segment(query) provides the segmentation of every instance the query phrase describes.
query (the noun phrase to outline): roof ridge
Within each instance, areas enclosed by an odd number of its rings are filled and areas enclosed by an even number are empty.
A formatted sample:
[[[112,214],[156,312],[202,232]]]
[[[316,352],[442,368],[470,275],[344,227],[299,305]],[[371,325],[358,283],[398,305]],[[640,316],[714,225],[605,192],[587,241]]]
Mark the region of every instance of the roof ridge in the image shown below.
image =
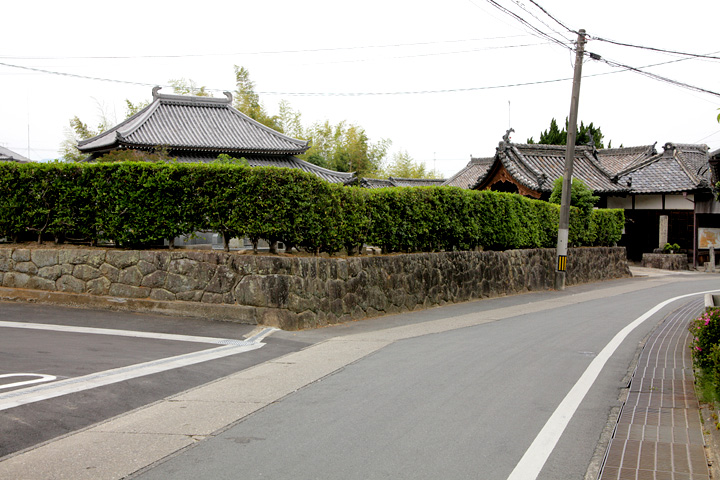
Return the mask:
[[[639,152],[643,152],[652,149],[654,150],[655,144],[651,145],[647,145],[627,147],[609,148],[598,149],[597,152],[603,154],[624,153]]]
[[[626,175],[642,168],[656,162],[658,160],[663,157],[663,153],[657,153],[640,162],[631,165],[623,170],[619,171],[616,175],[618,178]]]
[[[255,125],[276,137],[287,140],[301,148],[304,148],[297,154],[302,154],[310,148],[309,141],[297,139],[288,136],[276,130],[261,123],[235,108],[229,104],[225,106],[235,115],[239,115],[241,119]]]
[[[159,90],[163,87],[157,86],[152,89],[153,103],[156,99],[169,102],[178,103],[206,104],[211,105],[221,105],[232,104],[232,94],[227,91],[223,92],[225,96],[224,98],[209,96],[166,94],[159,93]]]
[[[310,169],[325,173],[329,173],[341,176],[342,177],[346,177],[351,178],[355,176],[355,172],[341,172],[325,168],[309,162],[293,155],[291,157],[302,164],[306,165]]]
[[[81,147],[92,142],[111,135],[111,134],[115,133],[117,139],[123,136],[118,134],[120,129],[141,118],[145,120],[158,108],[158,104],[153,101],[148,105],[135,114],[127,118],[113,127],[90,138],[78,141],[77,147]],[[137,128],[137,126],[129,130],[130,133],[134,132]],[[142,122],[137,123],[142,125]],[[128,134],[126,133],[122,135]]]
[[[538,184],[541,184],[540,179],[544,177],[546,179],[546,175],[542,172],[536,169],[531,165],[520,151],[520,150],[516,148],[515,144],[511,144],[510,148],[514,150],[518,156],[518,158],[526,169],[536,177],[535,179]]]
[[[596,151],[585,151],[584,154],[586,158],[588,158],[592,165],[596,167],[605,176],[612,181],[614,175],[607,170],[605,168],[597,158],[596,155]]]
[[[683,152],[674,148],[672,158],[677,161],[681,168],[686,174],[692,180],[695,185],[699,185],[703,179],[698,175],[693,172],[689,167],[688,162],[684,157]],[[684,158],[679,158],[682,156]]]

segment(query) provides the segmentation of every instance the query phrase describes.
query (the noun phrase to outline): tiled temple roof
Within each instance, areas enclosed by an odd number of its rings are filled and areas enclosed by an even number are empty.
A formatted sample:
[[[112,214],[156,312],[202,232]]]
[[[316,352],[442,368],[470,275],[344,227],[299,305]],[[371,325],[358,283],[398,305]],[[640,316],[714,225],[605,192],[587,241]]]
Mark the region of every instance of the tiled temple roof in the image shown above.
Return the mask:
[[[514,178],[528,188],[540,192],[552,192],[554,180],[563,176],[565,163],[566,147],[562,145],[516,144],[506,144],[505,148],[499,148],[496,157]],[[624,192],[628,189],[612,181],[611,173],[604,169],[594,156],[592,148],[587,146],[577,146],[575,150],[575,157],[573,167],[573,176],[583,180],[588,187],[594,191],[606,193],[615,192]]]
[[[442,186],[453,186],[467,189],[472,187],[477,183],[478,179],[484,176],[493,164],[494,157],[478,158],[471,157],[471,161],[460,171],[444,182]]]
[[[718,176],[711,168],[711,156],[720,164],[720,150],[709,154],[706,145],[666,143],[662,153],[658,153],[654,145],[612,149],[597,150],[590,146],[576,146],[573,176],[584,181],[589,188],[598,193],[637,193],[641,194],[690,191],[708,187]],[[490,182],[498,168],[502,168],[519,184],[532,191],[547,193],[552,191],[554,180],[562,176],[564,172],[566,149],[563,145],[518,144],[503,141],[498,148],[494,158],[474,159],[462,170],[444,184],[468,188],[482,187],[484,182]]]
[[[6,148],[0,146],[0,162],[10,162],[25,163],[29,163],[30,161],[29,159]]]
[[[257,122],[232,107],[232,96],[227,92],[225,98],[203,97],[159,94],[157,86],[153,91],[153,101],[147,107],[111,129],[97,136],[77,143],[79,151],[91,154],[105,153],[111,150],[121,148],[151,149],[162,145],[175,154],[179,151],[194,152],[210,152],[242,154],[280,154],[295,155],[303,153],[309,148],[307,142],[291,138]]]
[[[203,97],[159,94],[157,86],[153,90],[153,101],[147,107],[111,129],[97,136],[77,143],[79,150],[90,155],[91,160],[117,149],[152,150],[159,146],[164,147],[168,154],[180,162],[211,162],[223,153],[235,158],[245,158],[251,166],[271,166],[297,169],[311,173],[331,183],[349,183],[354,177],[353,173],[338,172],[320,167],[295,157],[309,149],[308,142],[292,138],[263,125],[232,107],[232,95],[226,92],[225,98]]]
[[[619,183],[629,184],[633,193],[666,193],[696,190],[700,188],[708,187],[711,177],[709,162],[708,147],[703,145],[665,143],[663,152],[630,167],[619,173]]]
[[[596,150],[597,159],[605,170],[614,175],[622,171],[632,167],[657,154],[655,145],[620,148],[612,148]]]

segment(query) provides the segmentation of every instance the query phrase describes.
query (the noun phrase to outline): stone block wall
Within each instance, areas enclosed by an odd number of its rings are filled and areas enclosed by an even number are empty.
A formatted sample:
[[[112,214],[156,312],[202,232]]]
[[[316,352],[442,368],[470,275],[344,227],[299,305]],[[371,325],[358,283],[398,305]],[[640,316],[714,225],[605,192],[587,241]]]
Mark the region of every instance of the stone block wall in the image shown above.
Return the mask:
[[[644,253],[642,257],[641,264],[643,267],[670,270],[689,270],[688,258],[686,254],[672,254],[650,253]]]
[[[62,298],[64,303],[83,304],[81,298],[106,299],[110,305],[132,309],[162,311],[255,324],[269,325],[291,330],[316,327],[352,320],[495,296],[554,288],[555,249],[514,250],[502,252],[446,252],[336,258],[252,255],[217,251],[142,251],[103,249],[7,248],[0,248],[0,284],[5,292],[0,297],[13,298],[7,291],[43,291],[41,299]],[[624,248],[570,248],[566,285],[630,276]]]

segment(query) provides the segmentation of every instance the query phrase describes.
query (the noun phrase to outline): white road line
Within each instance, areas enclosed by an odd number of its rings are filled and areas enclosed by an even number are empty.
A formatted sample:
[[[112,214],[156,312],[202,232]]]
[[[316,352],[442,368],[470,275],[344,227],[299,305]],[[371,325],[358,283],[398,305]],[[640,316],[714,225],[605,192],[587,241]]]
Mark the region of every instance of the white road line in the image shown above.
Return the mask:
[[[609,342],[591,363],[583,374],[556,409],[512,472],[507,480],[535,480],[539,474],[574,414],[585,396],[594,383],[607,361],[623,341],[632,331],[665,306],[677,300],[692,296],[716,292],[720,290],[698,292],[674,297],[657,305],[625,327]]]
[[[231,344],[238,341],[226,339],[210,337],[192,336],[151,332],[132,331],[89,327],[84,327],[60,325],[33,323],[0,321],[0,327],[43,330],[62,332],[92,334],[122,336],[140,338],[145,338],[189,342],[219,344]],[[278,329],[270,329],[273,331]]]
[[[129,366],[118,368],[74,378],[63,380],[49,384],[12,391],[0,395],[0,411],[26,404],[94,388],[169,370],[242,353],[260,348],[266,344],[258,342],[241,346],[229,345]]]
[[[43,374],[21,373],[14,373],[12,374],[1,374],[0,379],[4,378],[21,377],[39,377],[32,380],[11,383],[9,384],[0,385],[0,390],[10,388],[52,381],[56,379],[56,376]]]
[[[22,405],[144,376],[242,353],[260,348],[265,345],[262,340],[278,329],[268,326],[246,340],[240,340],[142,332],[84,327],[67,327],[69,326],[13,322],[0,322],[0,327],[37,329],[64,332],[109,335],[216,344],[223,346],[99,372],[80,377],[67,379],[44,385],[15,390],[0,395],[0,411]],[[39,382],[34,380],[0,387],[5,388]],[[7,374],[0,377],[16,375],[36,375],[34,374]]]

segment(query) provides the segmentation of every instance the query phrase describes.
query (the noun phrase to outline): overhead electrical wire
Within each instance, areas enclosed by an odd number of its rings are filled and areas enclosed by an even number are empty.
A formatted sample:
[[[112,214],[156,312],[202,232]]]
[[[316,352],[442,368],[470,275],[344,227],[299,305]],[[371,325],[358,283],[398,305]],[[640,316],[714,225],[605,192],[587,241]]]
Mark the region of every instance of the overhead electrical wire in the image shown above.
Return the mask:
[[[709,90],[689,84],[656,74],[642,70],[639,68],[626,65],[604,58],[600,58],[600,61],[613,67],[626,69],[653,79],[667,83],[699,92],[709,94],[720,97],[720,93]]]
[[[592,59],[601,61],[615,68],[620,68],[640,74],[652,79],[699,92],[719,96],[719,93],[686,83],[675,80],[634,67],[603,58],[599,55],[587,53]],[[597,40],[603,41],[621,46],[638,48],[677,55],[681,55],[693,58],[720,59],[720,58],[712,55],[693,54],[689,53],[635,45],[613,41],[586,34],[587,37]],[[514,18],[522,24],[541,34],[545,38],[551,39],[556,43],[563,43],[561,41],[542,31],[517,14],[502,6],[494,0],[485,0],[489,3]],[[551,15],[534,0],[529,0],[551,19],[569,31],[573,31],[564,24]],[[529,13],[521,3],[516,0],[511,0],[517,5],[524,10]],[[548,26],[534,15],[533,16],[547,27]],[[555,30],[551,29],[554,33],[559,34]]]
[[[538,35],[546,39],[558,44],[563,47],[572,49],[573,48],[566,46],[564,42],[543,31],[530,23],[519,15],[512,11],[501,5],[495,0],[485,0],[490,4],[502,12],[512,17],[522,24],[527,28],[533,31]]]
[[[651,47],[630,44],[611,40],[599,37],[588,35],[592,39],[620,46],[628,47],[647,50],[663,53],[699,58],[711,59],[716,60],[720,60],[720,57],[712,55],[707,55],[676,51]]]
[[[711,54],[694,54],[621,43],[588,35],[590,38],[623,46],[645,49],[689,57],[677,60],[638,67],[634,67],[600,57],[596,55],[590,57],[622,70],[588,75],[586,77],[598,76],[631,71],[656,80],[703,93],[720,96],[719,93],[645,71],[640,69],[696,58],[719,59]],[[374,96],[407,95],[464,92],[516,87],[554,83],[570,80],[570,78],[556,79],[491,86],[428,90],[384,92],[259,92],[257,94],[295,96]],[[511,0],[517,5],[562,38],[561,40],[533,25],[519,15],[504,7],[494,0],[485,0],[490,4],[531,30],[534,36],[539,36],[574,52],[574,49],[566,38],[530,12],[518,0]],[[243,53],[247,55],[285,53],[311,52],[373,48],[385,48],[403,46],[411,46],[505,38],[510,38],[515,36],[491,37],[482,39],[452,40],[433,42],[420,42],[403,44],[329,48],[306,50],[293,50]],[[49,70],[0,62],[0,66],[27,70],[45,74],[57,75],[90,80],[151,87],[159,84],[104,78]],[[233,55],[231,54],[188,54],[186,55],[158,55],[118,57],[37,57],[32,59],[110,59],[133,58],[165,58],[222,55]],[[571,33],[577,33],[552,15],[535,1],[529,1],[556,23]],[[414,55],[411,57],[463,53],[486,49],[475,49],[463,51]],[[485,48],[487,49],[524,47],[538,44],[527,44]],[[207,91],[220,92],[225,91],[221,89],[206,88]],[[22,58],[26,57],[4,57],[0,58]],[[169,85],[159,85],[165,87],[172,87]]]
[[[512,0],[515,4],[530,15],[556,34],[560,36],[567,42],[571,42],[571,39],[569,39],[563,34],[559,32],[553,28],[544,21],[537,16],[532,12],[526,8],[524,4],[518,0]],[[542,8],[540,9],[549,16]]]
[[[4,56],[0,55],[0,59],[11,60],[65,60],[74,59],[81,60],[85,59],[92,60],[110,59],[114,60],[119,59],[141,59],[146,58],[150,59],[163,58],[186,58],[199,57],[222,56],[261,55],[288,54],[340,51],[405,47],[435,45],[453,43],[459,43],[492,40],[496,40],[521,37],[527,35],[507,35],[509,36],[488,37],[468,39],[446,40],[427,42],[420,42],[389,44],[342,47],[333,47],[312,49],[280,50],[249,52],[221,53],[185,54],[169,55],[143,55],[121,56],[54,56],[46,57]]]
[[[569,32],[577,35],[578,31],[571,29],[552,15],[545,9],[535,1],[531,0],[529,1],[544,13],[550,18]]]

